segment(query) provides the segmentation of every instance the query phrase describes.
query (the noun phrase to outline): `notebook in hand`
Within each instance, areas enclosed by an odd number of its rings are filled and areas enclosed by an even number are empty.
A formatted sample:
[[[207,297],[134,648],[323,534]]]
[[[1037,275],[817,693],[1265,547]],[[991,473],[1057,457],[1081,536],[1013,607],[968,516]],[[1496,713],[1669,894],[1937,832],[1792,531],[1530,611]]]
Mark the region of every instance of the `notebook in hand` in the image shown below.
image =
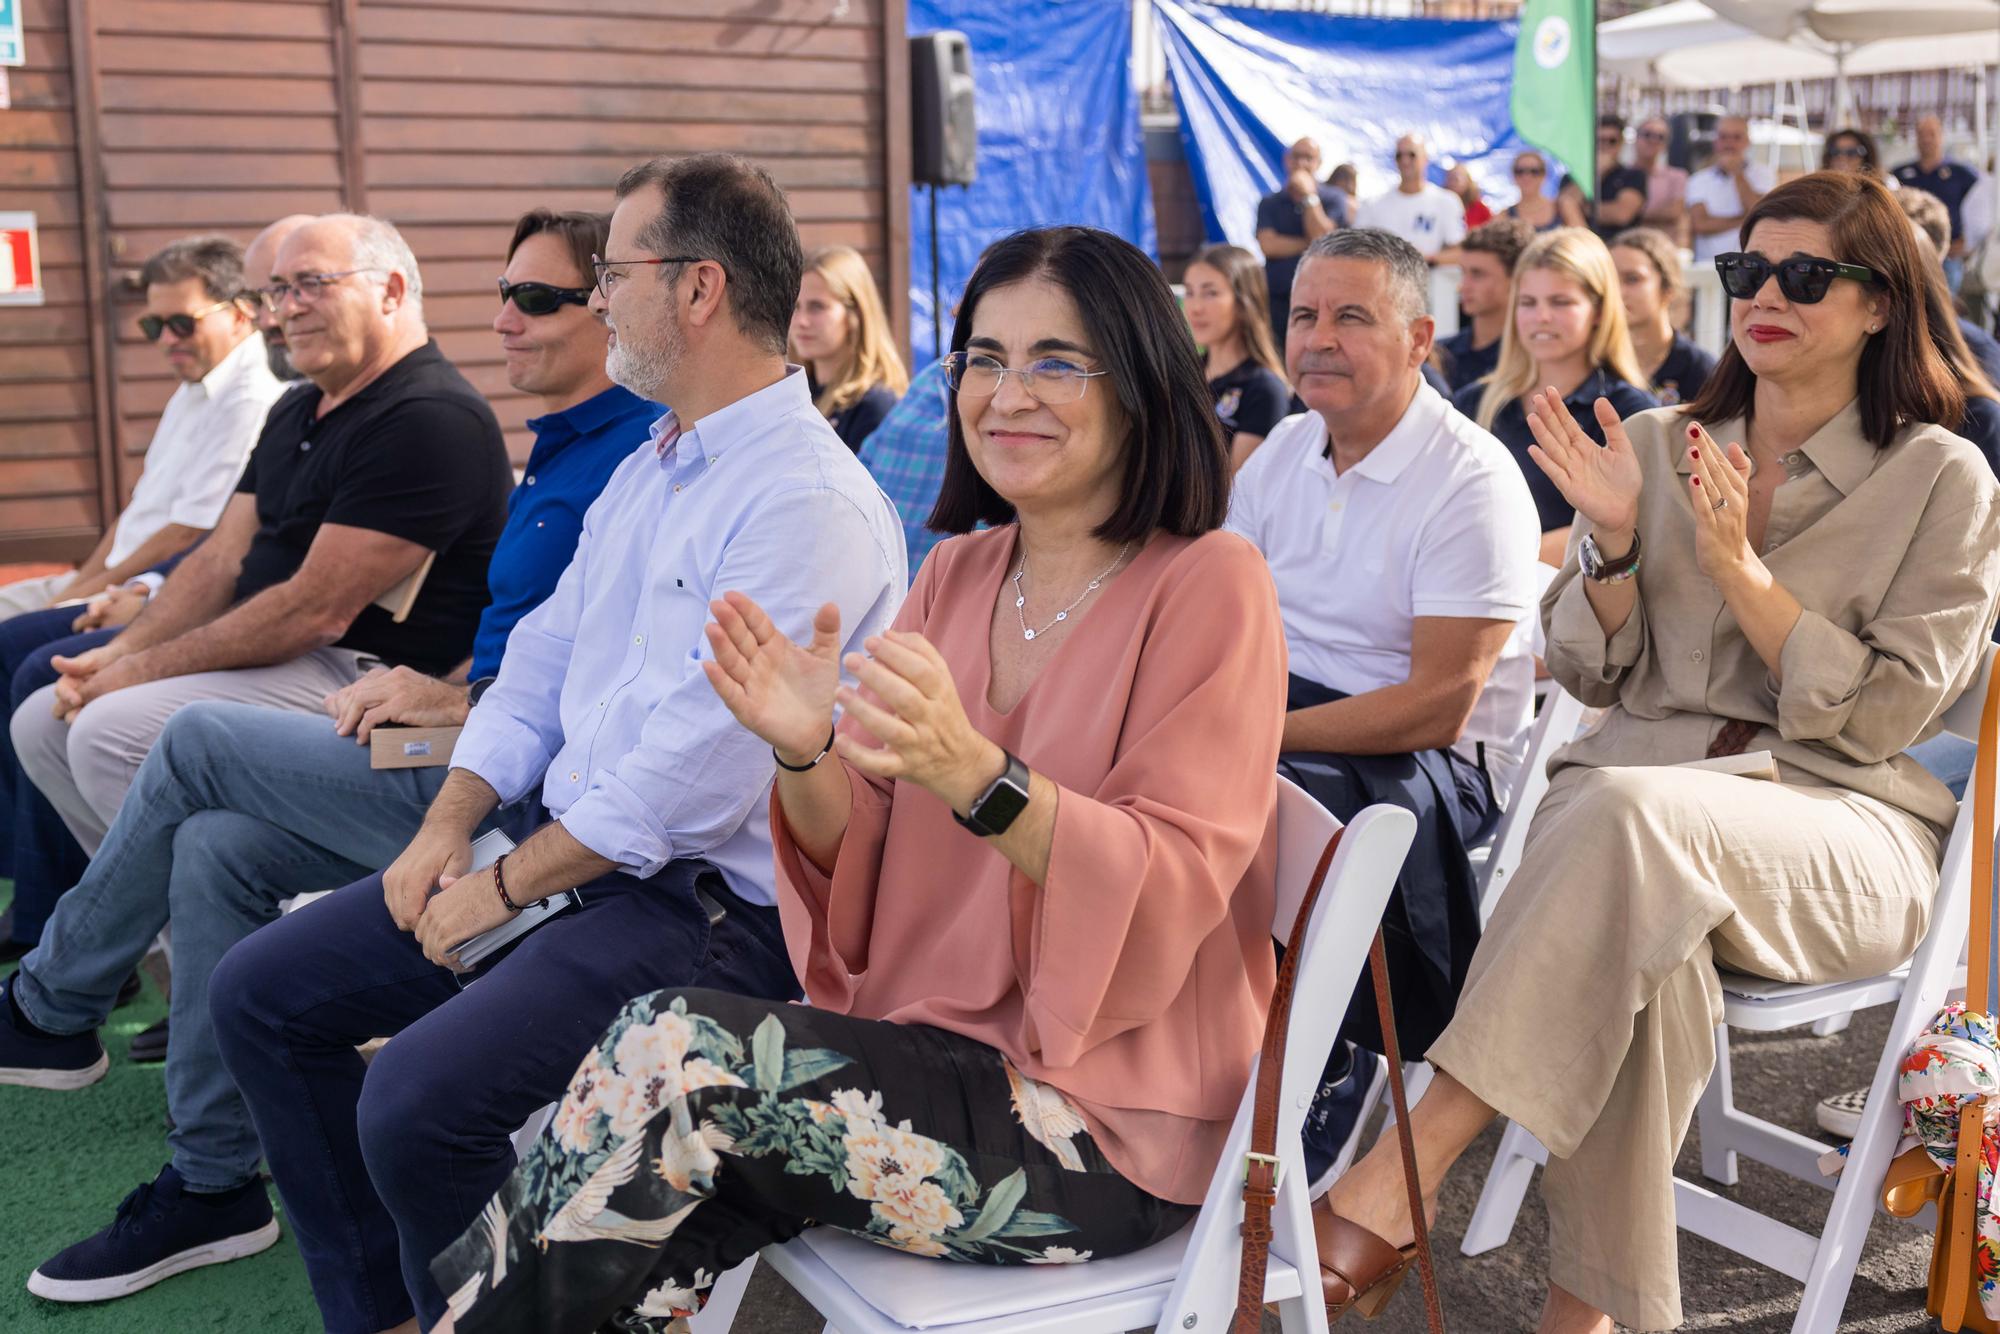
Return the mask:
[[[576,889],[569,889],[527,906],[508,921],[468,940],[456,952],[462,969],[470,970],[502,948],[560,911],[580,903]],[[473,859],[468,873],[485,869],[515,847],[513,840],[500,830],[492,830],[472,843]]]

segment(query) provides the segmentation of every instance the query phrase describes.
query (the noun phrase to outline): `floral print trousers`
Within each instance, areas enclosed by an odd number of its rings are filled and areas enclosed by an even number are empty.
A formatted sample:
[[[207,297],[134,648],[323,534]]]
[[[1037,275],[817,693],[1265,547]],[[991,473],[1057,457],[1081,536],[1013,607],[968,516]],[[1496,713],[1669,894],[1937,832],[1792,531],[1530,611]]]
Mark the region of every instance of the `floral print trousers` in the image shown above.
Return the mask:
[[[823,1224],[914,1254],[983,1265],[1067,1263],[1128,1253],[1166,1238],[1193,1218],[1195,1208],[1155,1198],[1119,1175],[1098,1151],[1076,1109],[1057,1090],[1024,1077],[992,1047],[935,1028],[867,1020],[718,991],[661,991],[629,1003],[577,1070],[550,1125],[471,1228],[431,1264],[461,1331],[671,1331],[698,1309],[714,1279],[767,1245]]]

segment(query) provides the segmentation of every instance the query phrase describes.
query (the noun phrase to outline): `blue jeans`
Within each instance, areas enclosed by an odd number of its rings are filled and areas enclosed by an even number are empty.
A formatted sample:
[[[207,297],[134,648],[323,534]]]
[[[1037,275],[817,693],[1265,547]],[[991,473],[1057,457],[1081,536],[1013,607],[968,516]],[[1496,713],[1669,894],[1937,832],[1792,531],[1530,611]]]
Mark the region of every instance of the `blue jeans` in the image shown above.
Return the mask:
[[[666,987],[706,987],[780,1001],[798,995],[775,910],[737,900],[706,862],[683,860],[645,881],[617,872],[581,887],[582,905],[553,916],[465,982],[427,961],[412,936],[398,929],[386,910],[380,874],[358,881],[242,941],[218,964],[208,992],[220,1053],[252,1113],[327,1328],[335,1334],[363,1334],[396,1325],[416,1310],[430,1327],[446,1309],[429,1264],[473,1222],[515,1165],[510,1136],[532,1114],[561,1095],[576,1067],[630,999]],[[365,1064],[355,1045],[379,1035],[393,1039]],[[695,892],[696,883],[726,911],[714,926]]]
[[[15,995],[31,1022],[53,1032],[93,1030],[109,1017],[119,987],[169,919],[173,926],[167,1096],[175,1126],[169,1138],[175,1168],[198,1190],[224,1190],[253,1178],[261,1152],[247,1111],[216,1051],[206,1000],[210,973],[229,947],[278,916],[280,901],[300,893],[327,890],[389,863],[404,849],[447,772],[444,768],[372,771],[367,748],[334,734],[330,719],[230,703],[190,703],[171,718],[144,763],[99,852],[74,888],[58,900],[38,946],[23,959]]]
[[[1962,799],[1969,781],[1977,749],[1973,743],[1948,732],[1942,732],[1930,740],[1910,748],[1908,754],[1916,760],[1930,773],[1948,785],[1954,798]]]
[[[53,807],[22,770],[8,729],[0,724],[0,846],[0,873],[14,880],[12,939],[26,944],[37,941],[56,898],[82,875],[88,859]],[[30,696],[59,677],[50,662],[54,655],[74,656],[109,641],[118,631],[109,629],[72,634],[69,629],[79,611],[72,607],[30,613],[0,622],[0,681],[7,684],[7,718]]]

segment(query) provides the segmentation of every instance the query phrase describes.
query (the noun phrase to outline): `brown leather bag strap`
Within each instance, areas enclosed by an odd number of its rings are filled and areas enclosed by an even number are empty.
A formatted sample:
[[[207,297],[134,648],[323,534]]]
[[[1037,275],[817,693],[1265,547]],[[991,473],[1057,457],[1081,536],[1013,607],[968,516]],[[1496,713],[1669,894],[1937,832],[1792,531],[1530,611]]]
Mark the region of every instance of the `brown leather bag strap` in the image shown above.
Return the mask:
[[[1446,1327],[1437,1283],[1429,1229],[1415,1157],[1401,1058],[1388,977],[1384,935],[1379,927],[1370,948],[1370,964],[1387,1062],[1401,1158],[1418,1255],[1419,1276],[1424,1295],[1431,1334],[1445,1334]]]
[[[1344,826],[1329,839],[1301,901],[1278,972],[1269,1010],[1255,1083],[1250,1149],[1246,1160],[1243,1192],[1244,1212],[1238,1299],[1231,1326],[1232,1334],[1261,1334],[1268,1253],[1272,1232],[1270,1219],[1278,1187],[1278,1159],[1276,1155],[1277,1104],[1295,981],[1305,930],[1344,832]]]

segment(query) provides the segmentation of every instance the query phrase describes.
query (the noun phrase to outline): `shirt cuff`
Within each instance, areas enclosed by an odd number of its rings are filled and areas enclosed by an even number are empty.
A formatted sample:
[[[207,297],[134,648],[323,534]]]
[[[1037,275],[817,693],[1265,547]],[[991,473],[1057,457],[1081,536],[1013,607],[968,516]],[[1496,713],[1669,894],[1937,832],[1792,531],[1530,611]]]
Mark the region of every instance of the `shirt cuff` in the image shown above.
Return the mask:
[[[1615,683],[1620,673],[1638,664],[1646,645],[1642,606],[1636,601],[1622,628],[1607,639],[1587,596],[1584,578],[1579,572],[1559,594],[1552,609],[1546,635],[1551,657],[1558,653],[1607,684]]]
[[[544,775],[550,759],[539,736],[519,720],[490,707],[472,707],[453,750],[450,767],[465,769],[491,786],[504,806],[522,799]]]
[[[652,877],[674,859],[673,847],[653,810],[623,783],[607,775],[556,818],[568,833],[591,851],[628,869],[641,880]]]
[[[1775,694],[1780,734],[1788,740],[1816,739],[1833,735],[1841,729],[1870,664],[1871,651],[1862,641],[1814,611],[1802,610],[1780,652],[1782,683],[1767,678],[1767,687]]]
[[[146,591],[149,598],[158,592],[165,582],[166,576],[147,570],[125,581],[127,587],[143,587]]]

